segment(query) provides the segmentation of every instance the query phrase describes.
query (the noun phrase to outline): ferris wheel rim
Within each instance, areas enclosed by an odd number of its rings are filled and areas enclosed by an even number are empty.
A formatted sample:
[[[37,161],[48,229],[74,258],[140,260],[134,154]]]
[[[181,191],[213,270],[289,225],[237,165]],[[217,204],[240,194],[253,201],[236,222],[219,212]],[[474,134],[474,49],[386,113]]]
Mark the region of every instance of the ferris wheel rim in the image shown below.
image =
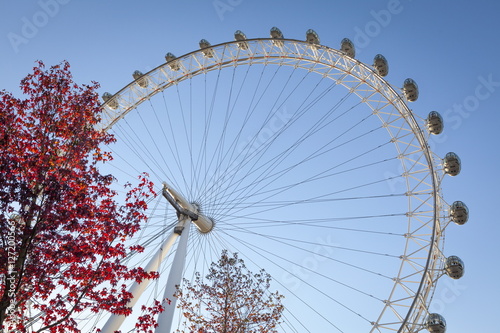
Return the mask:
[[[422,303],[420,299],[421,290],[429,270],[432,270],[437,259],[433,259],[434,247],[438,245],[439,237],[443,236],[438,231],[438,203],[440,195],[439,190],[439,180],[430,149],[426,143],[426,139],[413,114],[401,95],[383,78],[378,75],[374,70],[364,63],[349,57],[342,52],[323,45],[312,45],[307,42],[291,39],[282,39],[278,41],[294,46],[301,46],[297,48],[303,51],[310,50],[311,53],[322,51],[326,53],[334,54],[347,62],[346,68],[353,64],[351,68],[358,67],[365,71],[366,77],[357,78],[376,89],[383,85],[393,97],[392,102],[398,105],[397,109],[410,126],[421,147],[429,168],[429,174],[432,175],[434,203],[434,217],[432,237],[430,244],[426,266],[422,274],[422,280],[416,293],[410,309],[406,312],[406,316],[401,323],[401,328],[410,320],[410,316],[417,302]],[[105,102],[102,106],[109,119],[108,125],[102,126],[102,130],[107,130],[126,115],[130,111],[134,109],[140,104],[154,95],[192,76],[215,70],[219,70],[225,67],[254,64],[254,60],[248,60],[252,57],[246,57],[244,61],[251,61],[247,64],[242,61],[219,63],[215,63],[210,66],[199,66],[196,72],[188,71],[182,76],[165,85],[153,88],[145,95],[137,94],[141,89],[137,88],[139,79],[146,79],[152,82],[155,74],[167,71],[172,61],[168,61],[145,74],[140,78],[131,82],[112,97],[120,105],[124,101],[122,96],[130,92],[134,95],[135,101],[126,107],[122,108],[122,112],[114,116],[108,116],[114,113],[110,107],[110,101]],[[208,49],[218,50],[230,47],[239,49],[238,44],[242,41],[231,41],[192,51],[174,60],[181,62],[187,59],[199,57],[206,59],[204,52]],[[263,43],[272,46],[276,39],[270,38],[245,39],[246,43],[252,44]],[[325,58],[318,57],[314,59],[300,58],[300,60],[313,64],[331,65],[320,61]],[[283,59],[297,59],[305,54],[298,53]],[[345,76],[355,76],[352,72],[344,71]],[[390,305],[386,304],[381,314],[388,309]],[[424,311],[427,305],[424,301],[424,307],[419,311]],[[254,59],[265,60],[265,56]],[[344,70],[339,67],[332,67],[338,70]],[[367,78],[371,79],[376,83],[371,83]],[[396,279],[400,279],[401,270]],[[322,74],[314,69],[311,71]],[[405,241],[407,248],[409,240]],[[403,259],[401,266],[405,265]],[[375,324],[372,331],[377,328]],[[430,289],[434,288],[431,284]]]
[[[101,106],[106,117],[108,117],[107,123],[99,124],[100,129],[104,131],[109,129],[119,120],[132,110],[139,104],[171,86],[167,85],[158,86],[153,89],[149,89],[146,94],[134,95],[139,91],[135,89],[138,81],[144,78],[151,78],[153,74],[166,69],[169,72],[174,72],[167,67],[173,62],[180,62],[195,55],[203,55],[199,58],[205,57],[204,51],[208,49],[217,49],[224,48],[228,46],[234,46],[239,49],[238,45],[242,41],[228,41],[192,51],[160,65],[143,74],[141,72],[141,78],[135,79],[111,96],[109,101],[104,101]],[[374,79],[389,89],[394,99],[401,103],[400,106],[406,114],[411,116],[412,112],[405,102],[403,96],[395,91],[397,90],[381,76],[377,74],[373,68],[361,61],[350,57],[341,51],[324,45],[312,45],[305,41],[284,38],[278,40],[281,43],[289,43],[295,45],[300,45],[303,50],[309,49],[314,50],[322,50],[329,52],[349,61],[352,66],[358,66],[364,69],[366,77],[373,75]],[[189,70],[182,76],[168,83],[175,84],[196,75],[227,67],[232,64],[236,66],[241,64],[242,60],[239,55],[230,63],[214,63],[209,66],[200,66],[196,72]],[[308,62],[321,63],[324,65],[329,65],[336,69],[343,71],[348,75],[355,75],[349,71],[349,66],[338,67],[334,64],[322,62],[320,58],[316,59],[297,57],[301,54],[292,54],[281,51],[272,51],[276,54],[279,54],[281,59],[298,59]],[[245,43],[257,43],[262,42],[273,43],[277,41],[275,38],[255,38],[251,39],[246,39]],[[126,103],[124,107],[120,106],[120,101],[117,107],[123,110],[119,113],[114,112],[115,107],[109,107],[113,100],[115,101],[119,100]],[[127,93],[132,95],[137,101],[133,104],[128,103],[121,97]],[[269,59],[276,58],[276,56],[266,55],[258,59]],[[250,60],[248,64],[253,64],[254,56],[249,56],[244,60]],[[415,129],[420,127],[414,122]],[[320,73],[319,71],[312,69],[313,72]],[[276,47],[275,50],[282,49],[281,47]]]

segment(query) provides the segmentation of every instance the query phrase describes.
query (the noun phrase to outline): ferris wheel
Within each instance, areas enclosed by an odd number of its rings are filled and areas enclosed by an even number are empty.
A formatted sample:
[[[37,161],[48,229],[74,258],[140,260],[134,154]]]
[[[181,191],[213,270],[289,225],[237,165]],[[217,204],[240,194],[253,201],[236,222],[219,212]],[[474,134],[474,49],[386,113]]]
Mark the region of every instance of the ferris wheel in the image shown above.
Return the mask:
[[[384,78],[389,72],[388,62],[383,55],[376,55],[371,66],[356,60],[353,42],[342,39],[339,50],[321,45],[318,34],[312,30],[306,31],[306,40],[286,39],[278,28],[271,28],[270,38],[249,39],[240,31],[235,32],[235,41],[212,45],[207,40],[200,40],[200,49],[179,57],[167,52],[165,63],[147,73],[133,72],[133,81],[115,94],[104,93],[102,130],[115,134],[118,143],[111,147],[115,160],[109,168],[119,181],[126,182],[140,173],[147,172],[161,194],[149,203],[149,221],[134,241],[146,247],[145,252],[127,257],[127,263],[161,273],[158,280],[130,286],[135,310],[153,300],[172,299],[159,318],[158,332],[182,331],[184,323],[173,297],[176,287],[199,271],[203,276],[224,249],[239,255],[251,269],[265,269],[273,278],[272,288],[285,296],[280,332],[445,332],[446,324],[443,316],[429,311],[436,284],[441,277],[457,279],[464,275],[464,265],[458,256],[445,256],[443,245],[445,230],[450,225],[467,223],[469,209],[461,200],[448,205],[442,195],[441,186],[445,175],[456,176],[460,171],[460,158],[452,152],[441,158],[431,151],[428,141],[430,135],[439,135],[443,129],[443,119],[435,110],[420,118],[408,105],[419,98],[417,83],[411,79],[404,80],[401,88],[392,87]],[[82,331],[103,327],[103,333],[133,330],[130,317],[112,316],[82,323]]]

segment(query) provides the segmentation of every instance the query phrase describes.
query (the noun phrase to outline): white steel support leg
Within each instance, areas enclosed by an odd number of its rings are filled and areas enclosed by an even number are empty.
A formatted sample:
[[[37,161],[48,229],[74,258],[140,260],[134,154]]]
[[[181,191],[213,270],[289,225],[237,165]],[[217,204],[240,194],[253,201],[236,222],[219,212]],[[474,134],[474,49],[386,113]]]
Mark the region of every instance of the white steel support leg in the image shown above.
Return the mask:
[[[181,284],[187,253],[187,246],[189,234],[191,219],[184,215],[180,215],[180,225],[183,221],[184,228],[180,237],[179,241],[172,265],[170,270],[166,287],[163,299],[163,305],[165,309],[159,316],[157,321],[158,325],[154,333],[167,333],[171,332],[173,317],[175,311],[177,298],[173,296],[177,290],[177,286]],[[165,301],[167,299],[170,301]]]
[[[199,207],[195,206],[190,203],[171,187],[164,182],[163,195],[178,213],[178,223],[174,228],[173,232],[162,245],[155,255],[146,266],[145,271],[150,272],[156,271],[177,238],[180,234],[180,238],[171,268],[169,274],[162,304],[166,310],[158,316],[158,326],[154,332],[159,333],[169,332],[171,328],[177,300],[174,296],[181,281],[185,264],[190,226],[192,219],[201,233],[209,233],[213,228],[214,224],[213,220],[203,215],[199,214]],[[108,320],[101,331],[103,333],[113,333],[119,329],[126,317],[122,315],[112,315]],[[127,305],[131,308],[135,305],[139,297],[143,293],[150,281],[145,279],[142,283],[135,283],[130,287],[129,292],[134,296]]]
[[[159,266],[172,246],[179,235],[173,231],[168,238],[164,242],[150,261],[144,269],[147,272],[151,272],[158,271]],[[132,308],[136,303],[148,285],[151,280],[145,279],[140,283],[134,282],[128,291],[133,295],[133,298],[129,301],[128,306]],[[122,315],[112,315],[108,320],[103,328],[102,327],[101,333],[112,333],[120,329],[120,327],[126,318],[126,316]]]

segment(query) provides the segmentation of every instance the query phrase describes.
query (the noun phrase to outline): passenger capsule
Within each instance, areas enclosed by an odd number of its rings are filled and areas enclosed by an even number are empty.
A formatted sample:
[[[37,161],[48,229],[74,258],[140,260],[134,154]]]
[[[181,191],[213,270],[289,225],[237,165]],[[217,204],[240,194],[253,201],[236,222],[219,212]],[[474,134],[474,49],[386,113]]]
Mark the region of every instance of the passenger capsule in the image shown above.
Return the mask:
[[[148,78],[143,76],[145,75],[141,72],[137,70],[135,72],[134,70],[133,77],[134,79],[141,88],[145,88],[149,85]]]
[[[374,63],[373,65],[374,67],[377,71],[380,76],[384,77],[388,75],[389,68],[388,63],[386,59],[383,55],[379,54],[377,54],[374,58]]]
[[[309,44],[313,44],[318,45],[320,44],[320,40],[318,35],[314,30],[310,29],[306,31],[306,40]]]
[[[171,70],[176,71],[178,71],[180,68],[179,62],[176,59],[175,55],[169,52],[165,55],[165,59],[167,63]]]
[[[418,86],[414,80],[410,78],[409,78],[404,81],[404,85],[403,89],[407,100],[411,102],[415,102],[418,98],[419,94]]]
[[[281,47],[284,45],[283,41],[278,40],[280,39],[284,39],[283,33],[282,33],[280,29],[276,27],[272,27],[270,30],[270,37],[274,39],[273,41],[274,45]]]
[[[109,92],[105,92],[102,96],[103,99],[106,105],[113,110],[118,108],[118,103],[116,99]]]
[[[284,37],[280,29],[276,27],[272,27],[270,30],[270,37],[276,39],[283,39]]]
[[[341,42],[341,51],[342,51],[347,55],[352,58],[356,57],[355,56],[355,48],[353,43],[350,39],[346,38],[343,38]]]
[[[248,48],[248,44],[245,40],[248,38],[246,36],[242,31],[238,30],[234,33],[234,37],[237,42],[238,40],[238,43],[237,44],[240,49],[247,50]]]
[[[456,201],[451,205],[450,210],[450,216],[452,221],[458,225],[464,225],[468,220],[469,216],[469,212],[468,208],[464,202],[460,201]]]
[[[210,58],[214,57],[214,52],[212,48],[210,47],[211,45],[207,40],[203,39],[199,42],[200,49],[202,49],[202,53],[203,53],[205,57]]]
[[[446,274],[452,278],[453,279],[460,279],[464,274],[465,267],[463,261],[457,256],[448,256],[446,260],[444,269]]]
[[[429,314],[429,315],[426,320],[426,324],[425,325],[427,330],[432,333],[445,333],[446,331],[446,322],[444,318],[440,314],[434,313]]]
[[[445,157],[443,163],[443,168],[445,173],[451,175],[451,176],[455,176],[459,174],[461,170],[461,163],[460,159],[457,154],[453,153],[454,152],[450,152],[445,155]]]
[[[431,111],[428,116],[426,120],[426,126],[428,130],[431,134],[437,135],[443,132],[444,124],[442,116],[436,111]]]

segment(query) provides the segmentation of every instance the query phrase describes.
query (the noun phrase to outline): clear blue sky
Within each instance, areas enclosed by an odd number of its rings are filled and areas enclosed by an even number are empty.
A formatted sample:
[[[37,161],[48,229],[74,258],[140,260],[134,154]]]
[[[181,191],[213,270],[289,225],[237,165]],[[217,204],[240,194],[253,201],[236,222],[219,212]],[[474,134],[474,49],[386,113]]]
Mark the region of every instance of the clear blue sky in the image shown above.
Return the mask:
[[[493,1],[421,1],[399,0],[341,2],[337,1],[191,0],[179,1],[41,0],[1,2],[0,7],[0,88],[17,93],[18,82],[30,71],[37,59],[51,65],[67,59],[72,66],[75,81],[79,83],[100,82],[103,91],[116,92],[131,81],[131,73],[136,69],[146,72],[163,63],[166,51],[181,55],[198,48],[198,41],[204,38],[215,44],[231,40],[235,30],[241,30],[250,38],[267,37],[272,26],[278,26],[287,38],[304,39],[306,30],[312,28],[320,35],[322,44],[337,48],[341,39],[347,36],[357,44],[357,59],[370,64],[375,54],[382,53],[389,60],[391,71],[387,80],[397,86],[407,77],[413,77],[419,84],[421,98],[412,107],[423,115],[432,110],[438,110],[445,118],[445,133],[433,143],[434,150],[442,156],[449,151],[455,151],[462,158],[463,170],[459,176],[446,178],[443,184],[446,201],[463,200],[471,211],[469,223],[462,227],[454,226],[447,230],[446,253],[459,255],[466,263],[466,276],[455,284],[441,282],[435,297],[447,319],[449,332],[498,332],[496,320],[498,316],[500,292],[497,281],[500,274],[497,257],[500,250],[498,213],[500,156],[498,152],[500,115],[498,106],[500,101],[500,40],[498,36],[500,29],[500,4]],[[224,11],[215,5],[226,4]]]

